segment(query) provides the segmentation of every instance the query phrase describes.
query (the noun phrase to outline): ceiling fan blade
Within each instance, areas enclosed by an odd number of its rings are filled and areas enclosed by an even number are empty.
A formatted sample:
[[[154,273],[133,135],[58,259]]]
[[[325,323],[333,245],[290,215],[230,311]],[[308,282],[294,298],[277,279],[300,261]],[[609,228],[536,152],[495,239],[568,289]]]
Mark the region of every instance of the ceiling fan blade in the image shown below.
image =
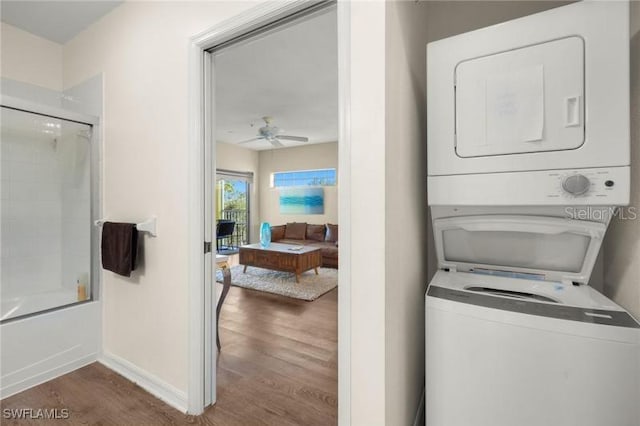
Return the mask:
[[[271,138],[273,139],[269,139],[269,141],[273,146],[278,147],[283,147],[284,145],[276,138]]]
[[[294,136],[282,135],[278,135],[278,138],[284,140],[288,140],[302,142],[308,142],[310,138],[306,137]]]
[[[258,136],[260,137],[255,137],[250,139],[234,143],[237,144],[242,144],[247,143],[264,139],[264,137]]]

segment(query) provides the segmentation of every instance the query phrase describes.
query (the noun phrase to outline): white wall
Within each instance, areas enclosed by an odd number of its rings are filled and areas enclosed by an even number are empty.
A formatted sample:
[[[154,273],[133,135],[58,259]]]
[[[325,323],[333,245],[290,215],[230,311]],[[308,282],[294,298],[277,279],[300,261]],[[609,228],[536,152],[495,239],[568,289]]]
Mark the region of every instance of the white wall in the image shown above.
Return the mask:
[[[341,211],[340,216],[348,215],[350,219],[350,292],[347,309],[351,312],[350,345],[350,411],[351,424],[355,426],[372,426],[385,424],[386,415],[385,348],[386,246],[387,238],[396,238],[385,233],[386,189],[386,174],[394,171],[386,171],[385,90],[385,19],[386,7],[384,2],[352,2],[350,20],[350,77],[351,86],[347,96],[351,101],[348,113],[350,130],[350,166],[349,185],[351,196],[350,212]]]
[[[3,22],[0,24],[1,32],[1,73],[2,77],[58,91],[62,90],[63,86],[62,45],[37,36]]]
[[[632,1],[631,6],[630,46],[631,56],[631,193],[630,208],[621,210],[626,213],[624,221],[621,217],[613,219],[604,242],[605,294],[632,313],[640,321],[640,2]],[[635,212],[635,218],[630,214]]]
[[[105,354],[126,360],[128,364],[175,389],[177,393],[185,394],[188,387],[188,262],[187,254],[188,234],[187,208],[188,180],[188,50],[190,37],[254,5],[250,2],[125,2],[64,46],[64,86],[69,87],[104,72],[104,174],[103,195],[105,216],[115,220],[137,222],[155,214],[158,218],[158,238],[144,237],[144,262],[130,279],[107,272],[103,272],[103,342]]]
[[[334,142],[289,148],[259,151],[260,169],[260,221],[266,221],[273,225],[281,225],[290,222],[303,222],[314,224],[338,223],[338,203],[339,173],[337,186],[324,186],[324,214],[310,215],[281,215],[279,209],[279,191],[270,186],[271,176],[274,172],[334,168],[338,171],[338,144]]]
[[[504,1],[472,1],[428,1],[429,12],[427,26],[429,42],[455,35],[536,13],[571,3],[571,1],[528,1],[524,0]]]
[[[250,220],[251,224],[250,235],[251,242],[259,242],[260,211],[259,192],[261,178],[259,172],[259,155],[258,151],[252,150],[234,145],[218,142],[216,145],[216,169],[222,169],[243,172],[253,172],[254,176],[253,184],[250,187],[249,201],[250,207]]]
[[[386,313],[386,361],[386,425],[413,425],[424,383],[424,295],[428,281],[426,260],[427,230],[426,97],[426,55],[428,7],[426,3],[400,2],[387,2],[386,13],[386,177]]]

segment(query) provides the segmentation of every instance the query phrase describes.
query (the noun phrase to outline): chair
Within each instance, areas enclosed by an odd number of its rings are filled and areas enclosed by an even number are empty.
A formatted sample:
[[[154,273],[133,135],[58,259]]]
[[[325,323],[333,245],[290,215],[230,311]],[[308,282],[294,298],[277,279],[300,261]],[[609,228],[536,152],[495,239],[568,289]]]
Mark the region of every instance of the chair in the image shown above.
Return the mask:
[[[219,250],[220,245],[220,241],[226,238],[232,238],[234,231],[236,222],[228,220],[220,220],[217,222],[216,235],[216,250]],[[232,240],[231,243],[232,246]]]
[[[221,349],[221,345],[219,335],[219,321],[221,309],[225,300],[231,284],[231,279],[230,268],[227,260],[228,256],[216,255],[216,267],[221,269],[223,277],[223,289],[217,304],[216,307],[216,343],[219,352]]]

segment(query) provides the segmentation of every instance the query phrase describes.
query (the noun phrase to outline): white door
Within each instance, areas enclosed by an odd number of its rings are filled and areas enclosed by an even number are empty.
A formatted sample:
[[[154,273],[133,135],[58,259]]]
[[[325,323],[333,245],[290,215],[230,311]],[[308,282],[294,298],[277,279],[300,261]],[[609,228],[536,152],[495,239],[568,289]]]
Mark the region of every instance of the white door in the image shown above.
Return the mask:
[[[215,343],[216,324],[215,307],[216,302],[215,257],[212,247],[216,247],[214,242],[216,237],[213,225],[214,215],[214,172],[215,168],[213,151],[216,146],[213,136],[214,122],[214,112],[213,95],[214,87],[212,83],[213,55],[208,52],[204,52],[204,86],[205,90],[204,103],[205,142],[204,147],[204,229],[203,241],[205,242],[204,277],[204,346],[204,407],[216,402],[216,369],[213,361],[217,354],[217,348],[214,347]]]
[[[460,62],[455,68],[456,100],[456,153],[461,157],[472,157],[576,149],[584,143],[583,103],[584,98],[584,39],[575,36]]]

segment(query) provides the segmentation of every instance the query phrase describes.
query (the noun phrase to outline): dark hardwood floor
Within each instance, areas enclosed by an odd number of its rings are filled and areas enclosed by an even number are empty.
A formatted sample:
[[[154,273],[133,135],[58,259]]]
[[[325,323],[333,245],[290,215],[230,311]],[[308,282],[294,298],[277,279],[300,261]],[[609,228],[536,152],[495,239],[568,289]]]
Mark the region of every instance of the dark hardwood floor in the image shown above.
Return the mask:
[[[48,420],[15,421],[0,417],[1,425],[22,424],[161,425],[201,424],[206,425],[333,425],[337,423],[337,288],[313,302],[306,302],[275,295],[232,287],[222,310],[220,326],[222,349],[217,361],[218,381],[218,403],[200,416],[187,416],[172,408],[129,381],[100,364],[95,363],[1,401],[2,415],[6,409],[29,408],[34,409],[69,409],[69,420]]]

